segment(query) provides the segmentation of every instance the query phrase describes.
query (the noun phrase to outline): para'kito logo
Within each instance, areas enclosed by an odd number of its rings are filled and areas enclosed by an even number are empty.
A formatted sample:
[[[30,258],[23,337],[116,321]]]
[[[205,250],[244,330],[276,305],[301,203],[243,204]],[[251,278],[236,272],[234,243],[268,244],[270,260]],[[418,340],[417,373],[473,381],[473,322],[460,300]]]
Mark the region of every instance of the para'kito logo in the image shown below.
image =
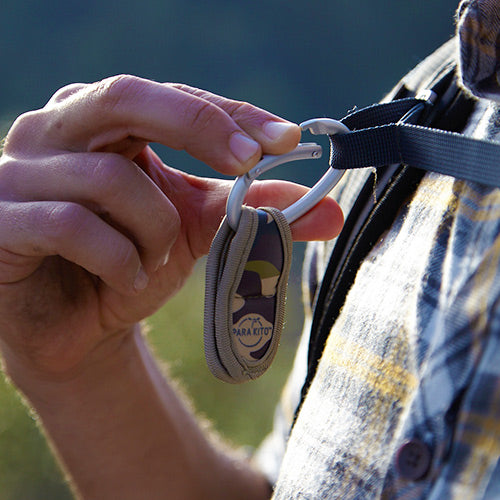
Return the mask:
[[[260,315],[253,314],[249,314],[240,319],[233,327],[232,331],[234,340],[233,344],[240,355],[250,361],[255,361],[262,358],[272,337],[273,331],[273,325]]]

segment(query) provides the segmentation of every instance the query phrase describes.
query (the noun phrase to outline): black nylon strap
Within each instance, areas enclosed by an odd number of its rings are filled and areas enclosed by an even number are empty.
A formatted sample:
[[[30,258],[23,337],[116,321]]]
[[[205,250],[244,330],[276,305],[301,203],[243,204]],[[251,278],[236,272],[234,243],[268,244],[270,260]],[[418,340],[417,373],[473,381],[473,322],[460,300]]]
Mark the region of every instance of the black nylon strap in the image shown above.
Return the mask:
[[[500,145],[489,141],[478,140],[455,133],[414,125],[390,123],[391,124],[358,130],[347,134],[331,136],[332,146],[331,164],[334,168],[345,169],[366,167],[370,166],[377,167],[392,163],[400,163],[469,181],[473,181],[492,186],[500,187]]]
[[[338,238],[315,300],[308,355],[308,372],[302,389],[301,400],[296,410],[296,418],[312,381],[327,338],[344,302],[361,262],[373,247],[382,233],[390,227],[400,208],[413,194],[426,171],[399,164],[399,156],[389,151],[390,157],[385,156],[385,165],[377,169],[377,180],[371,175],[358,196],[345,222],[342,232]],[[421,123],[455,132],[463,129],[476,102],[456,86],[452,44],[444,50],[432,56],[425,64],[434,75],[433,80],[429,77],[425,65],[414,74],[419,82],[422,78],[429,78],[428,86],[440,97],[429,113],[420,115]],[[376,125],[381,126],[398,120],[422,101],[412,96],[419,84],[411,79],[401,82],[392,95],[394,101],[353,112],[341,121],[354,132],[336,136],[332,139],[336,141],[357,135],[356,128]],[[364,161],[365,166],[371,166],[373,158]],[[337,146],[338,151],[342,151],[342,146]],[[380,162],[385,154],[382,150]],[[374,196],[374,187],[376,191],[376,202]],[[396,164],[392,161],[397,156]]]
[[[423,103],[423,99],[418,99],[414,97],[400,99],[386,103],[376,104],[357,110],[355,109],[340,121],[351,130],[357,130],[396,122],[400,120],[405,114],[416,106]]]

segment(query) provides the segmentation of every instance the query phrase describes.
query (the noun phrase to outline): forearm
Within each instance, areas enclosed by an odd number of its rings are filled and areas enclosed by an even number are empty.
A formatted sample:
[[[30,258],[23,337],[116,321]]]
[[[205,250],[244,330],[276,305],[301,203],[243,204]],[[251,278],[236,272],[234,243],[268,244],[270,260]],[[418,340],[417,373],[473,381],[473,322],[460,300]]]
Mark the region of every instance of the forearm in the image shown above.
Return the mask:
[[[115,498],[126,499],[140,499],[243,498],[256,499],[269,497],[269,489],[264,478],[248,466],[225,454],[210,442],[200,429],[196,420],[161,374],[139,331],[122,342],[119,350],[104,362],[96,362],[92,368],[68,381],[34,383],[18,380],[19,384],[39,415],[52,443],[82,498],[101,499]]]

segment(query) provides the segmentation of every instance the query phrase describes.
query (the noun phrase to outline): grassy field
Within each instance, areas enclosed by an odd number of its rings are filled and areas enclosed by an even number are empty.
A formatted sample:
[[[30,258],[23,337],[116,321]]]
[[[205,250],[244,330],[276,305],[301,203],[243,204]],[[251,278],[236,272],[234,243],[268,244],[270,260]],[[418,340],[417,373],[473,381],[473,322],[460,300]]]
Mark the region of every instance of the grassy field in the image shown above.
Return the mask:
[[[215,429],[236,446],[256,446],[270,428],[274,406],[289,368],[297,339],[296,328],[285,329],[276,360],[269,371],[257,381],[235,386],[218,381],[211,375],[206,366],[203,353],[202,324],[204,269],[203,263],[197,269],[183,290],[150,320],[150,341],[159,358],[164,360],[172,377],[176,379],[192,401],[197,413],[211,421]],[[0,379],[0,500],[66,500],[72,498],[41,434],[32,415],[28,412],[16,393],[5,380]],[[293,282],[289,299],[287,325],[299,325],[301,320],[301,306],[297,303],[298,277],[292,277]]]

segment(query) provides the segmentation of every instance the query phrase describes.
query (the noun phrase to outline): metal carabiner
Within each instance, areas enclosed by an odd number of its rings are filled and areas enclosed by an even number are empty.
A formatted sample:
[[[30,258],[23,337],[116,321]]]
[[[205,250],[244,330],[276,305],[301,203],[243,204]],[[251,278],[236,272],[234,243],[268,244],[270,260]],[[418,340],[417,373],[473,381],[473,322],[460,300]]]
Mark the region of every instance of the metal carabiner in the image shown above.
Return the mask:
[[[319,159],[322,155],[322,147],[315,143],[300,143],[294,151],[281,155],[264,155],[263,159],[252,169],[245,174],[237,178],[232,188],[227,201],[226,210],[227,221],[230,227],[235,231],[237,230],[244,198],[252,182],[263,173],[279,165],[293,161],[307,159]],[[291,223],[299,218],[310,210],[326,196],[340,180],[345,171],[330,167],[317,183],[301,198],[283,211],[286,220]],[[303,131],[308,130],[315,135],[330,135],[348,133],[349,129],[339,121],[327,118],[316,118],[304,122],[299,125]]]

